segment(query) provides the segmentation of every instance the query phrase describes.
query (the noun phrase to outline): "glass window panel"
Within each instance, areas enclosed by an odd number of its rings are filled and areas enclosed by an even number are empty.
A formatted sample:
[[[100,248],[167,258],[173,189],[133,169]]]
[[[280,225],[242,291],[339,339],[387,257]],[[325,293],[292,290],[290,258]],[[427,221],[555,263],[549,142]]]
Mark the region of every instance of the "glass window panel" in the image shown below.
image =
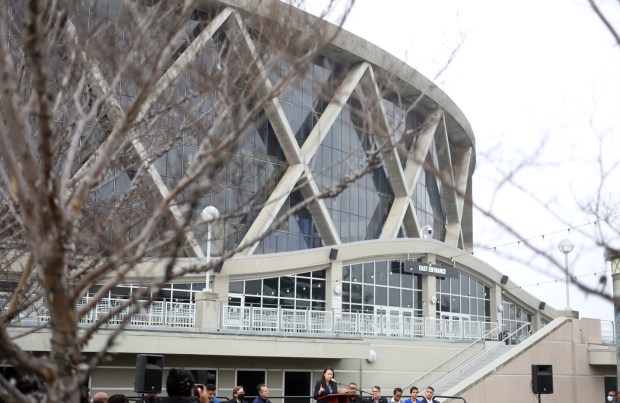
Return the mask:
[[[389,286],[396,287],[400,287],[401,285],[401,262],[399,261],[391,261],[390,264],[390,271],[388,277],[388,282]]]
[[[294,292],[295,290],[295,281],[293,277],[281,277],[280,280],[280,296],[282,297],[286,297],[291,298],[295,296]]]
[[[479,315],[483,315],[485,311],[484,310],[484,300],[478,299],[477,301],[476,299],[477,305],[477,314]]]
[[[280,299],[280,307],[284,309],[294,309],[295,307],[294,303],[295,303],[294,299]]]
[[[450,312],[450,296],[448,295],[440,295],[440,299],[438,301],[440,304],[439,310],[443,312]]]
[[[259,280],[247,280],[245,286],[245,294],[248,295],[261,295],[262,293],[261,282],[263,281]]]
[[[343,281],[351,281],[351,277],[350,272],[351,274],[351,270],[350,266],[344,266],[343,269]]]
[[[352,268],[352,276],[351,281],[356,282],[361,282],[362,280],[362,265],[358,264],[359,265],[354,265]],[[365,263],[364,266],[368,264],[372,265],[372,263]]]
[[[412,308],[414,307],[413,302],[413,293],[411,290],[403,289],[401,291],[401,306],[404,308]]]
[[[401,306],[400,295],[400,290],[399,288],[389,287],[388,290],[389,296],[388,300],[389,306],[395,307],[399,307]]]
[[[449,287],[450,283],[449,282],[449,278],[438,278],[439,283],[439,287],[438,288],[440,292],[445,293],[449,293],[450,291]]]
[[[388,305],[387,296],[387,287],[375,287],[375,305],[387,306]]]
[[[326,270],[318,270],[320,271],[316,271],[312,272],[312,277],[315,278],[320,278],[325,279],[326,277]]]
[[[460,297],[456,296],[452,296],[451,299],[451,307],[450,311],[453,313],[460,313]]]
[[[375,283],[378,285],[387,285],[388,269],[387,261],[379,261],[381,262],[376,262],[375,266],[376,268],[375,272],[376,278]]]
[[[373,284],[375,283],[374,274],[374,264],[372,263],[364,263],[363,267],[364,271],[363,282],[366,284]]]
[[[263,298],[263,305],[261,306],[268,308],[278,308],[278,299],[276,298],[269,298],[265,297],[267,298]]]
[[[401,277],[401,285],[403,289],[413,289],[414,279],[414,277],[411,272],[404,272]]]
[[[351,287],[351,302],[357,304],[361,304],[362,302],[362,285],[360,284],[352,284]]]
[[[363,303],[367,305],[374,305],[374,286],[365,284],[363,287]]]
[[[303,300],[297,299],[296,302],[296,309],[305,309],[310,307],[310,301],[308,300]]]
[[[491,312],[490,305],[490,300],[485,300],[484,303],[485,310],[484,311],[484,315],[485,317],[489,317],[490,315],[490,310]]]
[[[477,310],[477,300],[473,298],[470,298],[469,302],[470,308],[470,314],[475,315],[479,315],[478,311]]]
[[[351,284],[346,282],[342,284],[342,294],[343,302],[350,302],[351,294],[350,295],[350,290]]]
[[[460,292],[460,278],[456,277],[454,278],[449,278],[450,284],[450,289],[452,294],[454,294],[458,295]]]
[[[466,314],[470,314],[470,312],[469,307],[470,309],[469,298],[467,297],[461,297],[461,313]]]
[[[261,297],[259,296],[245,296],[245,306],[256,307],[260,307],[261,305]]]
[[[470,280],[469,276],[467,276],[461,273],[460,275],[461,283],[461,289],[460,294],[464,296],[470,295],[469,294],[469,280]]]
[[[263,279],[263,295],[268,296],[273,296],[277,297],[279,294],[279,286],[278,282],[279,278],[276,277],[274,278]]]
[[[296,297],[298,299],[310,299],[311,291],[310,293],[310,288],[311,284],[309,279],[301,278],[297,278],[296,289],[297,292]]]
[[[325,280],[321,279],[312,279],[312,296],[311,296],[313,300],[325,300],[325,287],[326,283]]]

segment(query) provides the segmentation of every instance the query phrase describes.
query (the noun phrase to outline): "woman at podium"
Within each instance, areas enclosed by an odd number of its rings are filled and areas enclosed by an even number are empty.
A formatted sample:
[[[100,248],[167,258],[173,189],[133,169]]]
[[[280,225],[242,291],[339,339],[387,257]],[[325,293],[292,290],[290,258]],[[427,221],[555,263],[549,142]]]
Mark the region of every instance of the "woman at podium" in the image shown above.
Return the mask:
[[[333,394],[339,393],[337,384],[334,380],[334,371],[332,368],[328,368],[323,371],[322,376],[316,383],[314,387],[314,399],[318,399],[323,396]]]

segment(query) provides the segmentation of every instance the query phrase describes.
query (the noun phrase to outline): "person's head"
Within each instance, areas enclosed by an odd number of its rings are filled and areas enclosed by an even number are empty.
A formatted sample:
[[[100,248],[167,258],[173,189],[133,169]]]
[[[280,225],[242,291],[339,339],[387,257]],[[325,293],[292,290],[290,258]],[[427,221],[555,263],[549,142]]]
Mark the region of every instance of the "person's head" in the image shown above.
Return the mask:
[[[620,401],[620,391],[616,391],[616,401]]]
[[[431,386],[427,386],[426,390],[425,391],[425,397],[430,400],[431,399],[433,398],[434,394],[434,388]]]
[[[348,394],[352,395],[356,395],[358,391],[357,384],[353,382],[350,382],[348,386]]]
[[[373,386],[372,389],[372,395],[374,399],[378,399],[380,396],[381,392],[381,388],[378,386]]]
[[[109,396],[104,392],[99,392],[94,395],[93,394],[92,402],[95,403],[108,403]]]
[[[413,400],[414,402],[417,397],[419,392],[419,390],[416,386],[412,386],[410,389],[410,393],[412,398],[412,402]]]
[[[125,395],[121,394],[113,394],[115,395],[111,395],[108,399],[108,403],[129,403],[129,401]]]
[[[325,368],[323,372],[322,379],[326,384],[330,382],[334,377],[334,372],[333,368]]]
[[[616,391],[610,390],[608,393],[607,397],[607,401],[610,402],[614,402],[616,398],[617,394]]]
[[[168,396],[192,396],[193,388],[195,383],[193,375],[188,371],[184,369],[176,368],[171,368],[168,375],[166,382],[166,387]]]
[[[267,384],[259,384],[257,387],[257,393],[261,398],[266,399],[267,399],[269,395],[269,391],[266,385]]]
[[[397,387],[393,391],[393,400],[396,401],[400,401],[403,392],[402,389]]]
[[[242,399],[244,397],[245,393],[243,386],[237,386],[233,389],[232,393],[234,398]]]
[[[210,402],[211,400],[212,402],[216,395],[216,388],[214,384],[208,384],[206,385],[207,397]]]

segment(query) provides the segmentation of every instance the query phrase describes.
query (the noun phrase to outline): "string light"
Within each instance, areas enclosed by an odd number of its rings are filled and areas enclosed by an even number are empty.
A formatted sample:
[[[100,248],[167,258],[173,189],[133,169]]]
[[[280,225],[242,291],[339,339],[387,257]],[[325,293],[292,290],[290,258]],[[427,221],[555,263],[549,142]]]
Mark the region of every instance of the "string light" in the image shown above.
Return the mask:
[[[556,283],[559,281],[564,281],[564,277],[560,279],[553,279],[543,282],[534,283],[526,285],[517,286],[509,288],[506,288],[506,290],[519,289],[536,286],[540,286],[542,284]],[[598,273],[599,274],[609,273],[612,271],[610,270],[606,270],[602,271],[594,272],[578,275],[572,276],[572,279],[575,280],[580,277],[584,277],[588,276],[592,274],[596,277]]]
[[[454,262],[454,258],[472,254],[472,257],[476,253],[493,250],[495,251],[499,248],[516,245],[519,248],[521,241],[525,241],[523,242],[534,240],[540,237],[544,240],[546,236],[561,233],[566,231],[570,234],[571,230],[587,226],[592,224],[596,225],[601,221],[599,220],[590,222],[555,231],[544,234],[538,235],[532,237],[503,244],[493,246],[476,250],[471,252],[467,252],[452,256],[450,259]],[[615,215],[603,221],[609,221],[615,218],[620,217],[620,215]]]

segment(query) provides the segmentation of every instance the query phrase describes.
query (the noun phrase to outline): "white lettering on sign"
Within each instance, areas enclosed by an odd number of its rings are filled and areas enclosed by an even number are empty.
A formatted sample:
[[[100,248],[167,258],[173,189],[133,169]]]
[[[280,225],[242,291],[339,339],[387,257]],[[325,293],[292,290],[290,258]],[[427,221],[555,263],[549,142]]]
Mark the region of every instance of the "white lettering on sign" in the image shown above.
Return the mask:
[[[425,265],[419,265],[419,271],[427,272],[430,273],[446,275],[447,271],[445,268],[436,267]]]

